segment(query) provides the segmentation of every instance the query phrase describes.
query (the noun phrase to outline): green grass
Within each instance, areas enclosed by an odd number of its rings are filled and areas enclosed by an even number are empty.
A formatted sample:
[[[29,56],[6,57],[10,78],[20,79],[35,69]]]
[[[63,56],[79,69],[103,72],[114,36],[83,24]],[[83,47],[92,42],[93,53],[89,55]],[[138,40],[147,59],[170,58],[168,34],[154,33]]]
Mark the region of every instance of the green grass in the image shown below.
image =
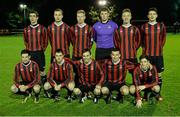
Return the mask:
[[[180,65],[180,59],[179,61],[180,55],[180,39],[180,35],[168,34],[166,44],[164,49],[165,71],[163,74],[163,85],[162,94],[164,98],[164,102],[159,102],[155,105],[150,105],[145,102],[143,108],[139,109],[135,108],[133,104],[131,103],[133,99],[132,97],[126,97],[124,104],[119,104],[114,101],[108,105],[105,104],[104,100],[101,99],[99,104],[93,104],[91,100],[87,100],[84,104],[78,104],[78,100],[74,100],[71,104],[67,103],[65,99],[61,97],[61,101],[58,103],[54,103],[52,100],[43,98],[41,94],[40,103],[38,104],[34,104],[32,99],[28,100],[27,104],[21,104],[22,96],[15,95],[10,92],[10,87],[12,84],[12,80],[14,72],[14,65],[20,61],[20,52],[24,47],[23,41],[22,39],[22,35],[4,36],[0,36],[0,116],[6,115],[7,116],[14,116],[12,115],[21,116],[27,116],[38,115],[45,116],[49,115],[54,116],[59,115],[73,116],[71,115],[78,116],[111,116],[109,115],[118,116],[118,115],[125,116],[131,115],[135,116],[138,115],[149,116],[154,115],[158,116],[163,115],[175,116],[180,115],[180,104],[179,106],[180,100],[180,85],[179,80],[180,72],[178,72]],[[50,61],[50,47],[48,46],[46,53],[46,64],[47,62],[46,70],[47,72]],[[128,81],[130,81],[130,75],[128,75]],[[92,52],[94,57],[94,46]],[[63,91],[63,95],[65,95],[65,91]],[[139,52],[140,54],[141,48]]]

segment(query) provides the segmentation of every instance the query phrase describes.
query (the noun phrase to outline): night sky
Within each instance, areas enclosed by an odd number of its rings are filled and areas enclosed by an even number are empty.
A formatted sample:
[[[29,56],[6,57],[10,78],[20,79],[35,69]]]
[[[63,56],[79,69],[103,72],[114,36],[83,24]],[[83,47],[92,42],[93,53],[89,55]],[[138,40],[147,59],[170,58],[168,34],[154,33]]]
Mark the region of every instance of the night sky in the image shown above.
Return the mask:
[[[72,25],[76,23],[76,11],[79,9],[84,9],[85,11],[89,11],[89,6],[92,5],[97,7],[97,0],[1,0],[0,3],[0,28],[6,25],[6,21],[7,13],[11,11],[15,11],[19,12],[18,8],[20,3],[24,2],[24,3],[28,5],[29,8],[33,8],[37,10],[38,11],[40,15],[39,22],[40,23],[46,26],[50,24],[54,19],[53,18],[53,11],[57,8],[61,8],[64,12],[64,16],[63,21],[70,25]],[[117,9],[119,14],[118,17],[120,19],[117,23],[119,24],[121,20],[120,18],[122,9],[126,8],[130,8],[132,11],[133,16],[133,20],[146,20],[147,18],[147,12],[148,8],[152,7],[156,7],[158,10],[159,18],[158,16],[158,21],[164,21],[165,24],[170,25],[174,20],[178,20],[178,14],[180,14],[180,8],[179,10],[180,4],[180,0],[109,0],[112,4],[116,4]],[[86,22],[92,24],[91,20],[89,20],[89,16],[87,16],[87,18]]]

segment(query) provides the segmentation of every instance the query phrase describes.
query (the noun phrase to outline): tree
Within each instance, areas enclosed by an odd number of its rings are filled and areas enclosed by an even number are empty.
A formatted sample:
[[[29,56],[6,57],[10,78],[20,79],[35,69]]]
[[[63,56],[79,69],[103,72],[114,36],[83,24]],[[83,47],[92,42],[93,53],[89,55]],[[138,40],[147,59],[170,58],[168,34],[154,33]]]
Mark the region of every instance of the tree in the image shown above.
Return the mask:
[[[16,12],[12,11],[8,13],[7,24],[8,22],[8,27],[11,28],[18,28],[20,25],[21,27],[21,25],[23,21],[23,17]]]
[[[94,23],[98,21],[100,21],[99,12],[99,8],[92,6],[91,6],[89,11],[88,14],[89,14],[92,21]],[[117,19],[118,14],[116,10],[117,10],[116,6],[114,5],[109,6],[108,8],[110,12],[110,19],[113,19],[114,21],[118,21],[118,17]]]

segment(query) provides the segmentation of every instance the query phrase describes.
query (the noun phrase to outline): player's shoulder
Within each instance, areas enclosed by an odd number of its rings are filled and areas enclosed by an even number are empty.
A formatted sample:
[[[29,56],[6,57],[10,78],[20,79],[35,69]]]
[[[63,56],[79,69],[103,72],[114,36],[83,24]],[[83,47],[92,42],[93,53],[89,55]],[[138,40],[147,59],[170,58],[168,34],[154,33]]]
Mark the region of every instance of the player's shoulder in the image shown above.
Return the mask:
[[[38,65],[35,61],[31,60],[31,64],[37,65],[38,67]]]
[[[101,22],[99,21],[95,23],[94,22],[93,28],[97,27],[97,26],[101,25]]]
[[[22,63],[20,62],[16,64],[15,67],[19,67]]]
[[[74,65],[72,64],[74,64],[72,60],[69,58],[65,58],[64,56],[64,60],[66,64]]]

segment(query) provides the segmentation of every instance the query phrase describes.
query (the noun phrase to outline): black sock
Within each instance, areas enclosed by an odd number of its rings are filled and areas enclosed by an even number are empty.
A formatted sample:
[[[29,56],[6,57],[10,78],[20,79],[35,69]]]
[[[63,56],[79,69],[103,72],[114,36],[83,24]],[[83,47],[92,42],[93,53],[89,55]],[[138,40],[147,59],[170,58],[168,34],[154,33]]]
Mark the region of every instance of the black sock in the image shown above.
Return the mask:
[[[41,77],[41,82],[43,86],[47,80],[46,77],[46,75],[42,76]]]
[[[159,77],[158,84],[160,87],[160,89],[159,94],[160,94],[162,87],[162,77]]]

